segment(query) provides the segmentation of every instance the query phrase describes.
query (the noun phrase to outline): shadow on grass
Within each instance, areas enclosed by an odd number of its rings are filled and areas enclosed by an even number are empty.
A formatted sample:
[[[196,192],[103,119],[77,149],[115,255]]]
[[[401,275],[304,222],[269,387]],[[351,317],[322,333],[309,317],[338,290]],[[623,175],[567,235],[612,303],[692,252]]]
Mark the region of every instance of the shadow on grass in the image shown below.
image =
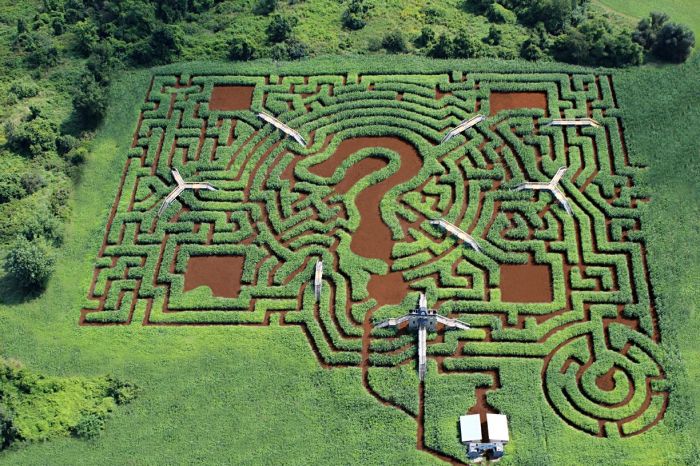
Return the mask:
[[[26,288],[15,280],[5,275],[6,276],[0,276],[0,304],[7,305],[12,305],[21,304],[37,298],[42,294],[43,290],[31,289]]]

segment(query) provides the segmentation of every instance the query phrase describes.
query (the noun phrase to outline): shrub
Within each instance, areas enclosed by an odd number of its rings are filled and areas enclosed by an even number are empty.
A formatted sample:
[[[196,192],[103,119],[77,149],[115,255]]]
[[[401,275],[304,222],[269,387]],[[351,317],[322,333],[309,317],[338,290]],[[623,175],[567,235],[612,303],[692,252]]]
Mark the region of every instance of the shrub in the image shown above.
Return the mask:
[[[406,52],[407,48],[403,35],[400,31],[393,31],[385,35],[382,40],[382,47],[388,51],[394,53],[401,53]]]
[[[6,124],[6,133],[9,145],[16,149],[32,157],[34,157],[44,152],[56,150],[56,139],[58,135],[58,130],[55,123],[42,117],[38,117],[30,120],[22,122],[16,125],[10,123]]]
[[[296,38],[292,37],[287,42],[287,55],[289,59],[295,60],[307,57],[309,53],[307,45]]]
[[[0,450],[6,449],[8,447],[18,438],[18,431],[14,424],[14,413],[8,408],[0,404]]]
[[[67,153],[76,148],[80,143],[79,139],[71,135],[60,135],[56,140],[56,144],[58,153],[62,155]]]
[[[138,391],[138,387],[133,383],[122,380],[114,376],[107,376],[106,380],[108,384],[107,395],[113,398],[118,405],[126,404],[136,398]]]
[[[489,29],[488,35],[484,38],[484,42],[490,45],[500,45],[502,41],[503,34],[500,28],[492,25]]]
[[[452,41],[452,52],[451,57],[458,58],[477,58],[482,56],[483,48],[480,42],[465,30],[460,30]]]
[[[40,289],[44,287],[54,269],[54,255],[52,250],[45,240],[41,239],[30,241],[25,238],[19,237],[12,246],[5,260],[4,266],[7,273],[11,278],[21,286],[28,289],[36,288]]]
[[[499,23],[505,23],[512,24],[517,21],[517,15],[513,12],[502,5],[498,3],[492,3],[488,9],[486,15],[492,22]]]
[[[287,18],[281,15],[274,15],[266,30],[269,43],[279,43],[285,41],[291,37],[292,31],[297,22],[297,18]]]
[[[346,10],[342,13],[341,20],[344,27],[351,30],[357,30],[361,29],[365,26],[368,15],[373,5],[366,4],[364,0],[351,0]]]
[[[254,9],[254,13],[261,15],[268,15],[273,12],[277,8],[278,4],[278,0],[259,0]]]
[[[21,99],[33,97],[39,94],[39,87],[35,82],[27,80],[23,80],[21,81],[15,81],[11,84],[10,88],[10,92],[14,93],[17,97]]]
[[[73,28],[76,40],[76,49],[84,56],[88,56],[99,41],[99,38],[97,28],[91,20],[84,20],[84,21],[77,22]]]
[[[256,58],[257,54],[257,47],[252,41],[245,37],[239,36],[234,36],[229,45],[229,58],[233,60],[238,60],[247,61]]]
[[[95,78],[91,72],[85,72],[81,77],[79,83],[74,92],[73,105],[77,113],[85,122],[89,122],[94,125],[100,122],[106,113],[108,102],[106,90],[96,82]]]
[[[641,19],[632,35],[633,40],[642,46],[647,50],[651,49],[655,43],[657,34],[669,18],[665,13],[659,12],[652,12],[649,17]]]
[[[527,39],[521,46],[520,53],[521,58],[532,61],[536,61],[542,59],[544,55],[544,53],[540,47],[531,39]]]
[[[78,438],[89,439],[93,439],[99,436],[104,427],[105,421],[104,416],[94,413],[88,413],[90,414],[83,415],[75,426],[71,429],[71,433]]]
[[[170,62],[181,53],[183,38],[183,34],[179,27],[170,25],[159,25],[153,31],[148,39],[135,47],[132,53],[132,57],[136,63],[153,65],[166,64]]]
[[[674,23],[667,23],[662,27],[657,36],[652,50],[654,54],[661,59],[677,63],[684,62],[689,56],[695,44],[695,37],[693,32],[685,25]]]
[[[448,58],[452,55],[453,45],[451,40],[443,32],[438,38],[434,45],[429,49],[428,55],[433,58]]]
[[[42,67],[50,67],[58,64],[59,58],[58,51],[54,44],[52,39],[48,35],[41,33],[35,32],[33,33],[25,33],[18,35],[15,43],[27,52],[26,61],[29,66],[37,68]]]
[[[20,182],[27,194],[31,194],[36,192],[40,189],[44,187],[47,183],[42,173],[38,171],[29,171],[21,176]]]
[[[435,38],[435,33],[432,28],[426,26],[422,28],[422,29],[420,34],[415,38],[413,42],[415,47],[422,48],[426,47],[431,44],[432,44]]]

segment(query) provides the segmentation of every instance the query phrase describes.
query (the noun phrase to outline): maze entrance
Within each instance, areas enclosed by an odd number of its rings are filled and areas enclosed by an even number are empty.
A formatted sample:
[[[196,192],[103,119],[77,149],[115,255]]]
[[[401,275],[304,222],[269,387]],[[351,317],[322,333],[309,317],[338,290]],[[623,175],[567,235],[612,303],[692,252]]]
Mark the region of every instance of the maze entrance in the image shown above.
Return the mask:
[[[393,404],[418,421],[418,447],[445,459],[464,461],[455,434],[424,435],[431,422],[431,379],[420,385],[414,372],[415,336],[402,329],[373,329],[372,324],[413,308],[421,291],[441,314],[469,324],[473,329],[428,334],[429,371],[460,377],[476,377],[475,403],[464,411],[482,414],[493,409],[488,398],[500,389],[499,364],[515,359],[543,361],[540,383],[549,407],[569,426],[597,437],[637,435],[653,427],[664,415],[668,398],[640,216],[648,194],[637,182],[642,169],[629,161],[611,75],[548,73],[482,73],[455,71],[448,73],[406,75],[322,74],[310,76],[246,75],[155,75],[147,91],[133,142],[125,157],[124,168],[80,321],[80,325],[269,325],[272,320],[302,329],[322,367],[355,366],[362,368],[365,388],[382,402]],[[547,181],[562,167],[569,167],[560,185],[574,212],[569,216],[548,193],[511,190],[524,181]],[[159,217],[155,214],[174,185],[172,167],[188,180],[212,183],[217,191],[186,191]],[[408,402],[385,392],[372,374],[382,369],[386,379],[416,385],[416,399]],[[442,217],[475,237],[482,251],[473,251],[428,222]],[[299,131],[309,144],[304,147],[255,117],[262,110]],[[488,115],[485,121],[442,144],[444,133],[475,114]],[[594,118],[601,127],[547,126],[551,118]],[[320,299],[313,294],[314,266],[319,259],[325,264]]]

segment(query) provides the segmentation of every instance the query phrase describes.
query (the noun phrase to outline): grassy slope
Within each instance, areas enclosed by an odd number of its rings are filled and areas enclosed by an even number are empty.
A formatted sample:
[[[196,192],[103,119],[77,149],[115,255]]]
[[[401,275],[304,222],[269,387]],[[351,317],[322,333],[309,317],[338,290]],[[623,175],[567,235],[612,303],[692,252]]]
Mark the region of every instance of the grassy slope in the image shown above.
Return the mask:
[[[700,293],[697,286],[700,275],[700,230],[698,222],[700,215],[700,164],[698,160],[697,129],[700,125],[700,101],[696,84],[700,75],[700,57],[696,54],[689,63],[678,67],[631,70],[621,75],[616,82],[621,107],[624,111],[630,152],[640,162],[649,166],[648,181],[653,193],[650,209],[647,213],[645,228],[650,234],[648,257],[661,317],[662,335],[673,347],[677,341],[688,372],[689,397],[696,413],[700,413],[700,388],[697,383],[700,378],[700,347],[696,336],[700,333]],[[700,435],[700,426],[696,419],[696,433]]]
[[[696,38],[700,38],[700,2],[696,0],[595,0],[595,3],[601,4],[624,15],[638,19],[646,16],[652,11],[662,11],[666,13],[670,16],[672,21],[674,21],[686,24],[695,32]]]
[[[0,455],[0,462],[13,464],[95,464],[128,459],[137,464],[173,462],[268,462],[313,463],[348,462],[427,463],[433,458],[415,450],[415,423],[399,411],[380,405],[363,390],[358,369],[320,370],[302,333],[296,328],[145,328],[140,326],[81,328],[76,325],[79,308],[89,284],[93,262],[123,164],[123,154],[131,135],[148,77],[146,73],[132,73],[115,86],[114,107],[97,138],[93,156],[87,165],[84,179],[75,196],[75,211],[55,277],[44,296],[30,303],[0,307],[0,337],[3,355],[21,358],[28,366],[47,373],[96,375],[111,371],[144,387],[140,398],[115,414],[103,436],[93,443],[64,438]],[[669,267],[676,272],[655,281],[662,316],[680,316],[679,320],[662,317],[666,338],[672,345],[676,334],[690,342],[693,328],[684,324],[683,313],[698,303],[690,279],[698,267],[690,247],[679,259],[673,252],[691,236],[696,217],[689,209],[682,219],[687,228],[675,228],[677,213],[668,207],[683,196],[698,196],[686,180],[685,189],[676,189],[669,180],[685,180],[692,163],[683,153],[690,148],[693,124],[679,125],[678,134],[663,133],[662,122],[648,134],[643,129],[658,102],[649,99],[665,82],[668,102],[658,121],[668,121],[678,112],[697,120],[697,110],[690,111],[691,89],[685,81],[699,72],[696,64],[678,69],[636,70],[621,77],[618,92],[622,106],[628,108],[630,147],[640,157],[648,157],[652,167],[650,182],[656,195],[649,224],[652,271]],[[509,448],[508,464],[660,464],[689,445],[665,423],[644,435],[624,440],[600,440],[566,427],[543,400],[539,379],[518,377],[526,363],[531,374],[541,372],[541,361],[514,361],[503,368],[501,379],[505,387],[490,400],[510,415],[514,440]],[[365,58],[336,61],[335,66],[395,66],[385,60]],[[403,64],[407,71],[433,63],[415,58],[389,61]],[[664,158],[656,157],[661,134],[669,134]],[[687,344],[681,348],[687,361],[697,361],[699,355]],[[454,392],[434,400],[452,410]],[[293,67],[328,66],[332,58],[310,64],[302,62]],[[678,404],[671,407],[669,418],[679,418]],[[687,163],[676,176],[670,171],[682,161]],[[679,294],[674,290],[678,283],[687,283]],[[498,68],[490,63],[478,62],[479,67]],[[465,69],[476,65],[460,63]],[[439,67],[457,66],[448,62]]]

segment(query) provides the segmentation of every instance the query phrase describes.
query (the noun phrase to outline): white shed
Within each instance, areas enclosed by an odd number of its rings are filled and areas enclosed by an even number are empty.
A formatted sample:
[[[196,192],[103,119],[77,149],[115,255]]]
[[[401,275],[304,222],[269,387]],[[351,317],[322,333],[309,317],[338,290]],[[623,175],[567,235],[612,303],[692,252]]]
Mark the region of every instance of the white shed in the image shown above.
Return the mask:
[[[477,413],[472,415],[464,415],[459,417],[461,442],[463,443],[476,442],[480,442],[482,439],[482,435],[480,417]]]
[[[486,413],[489,442],[501,442],[505,443],[509,441],[508,424],[507,415]]]

